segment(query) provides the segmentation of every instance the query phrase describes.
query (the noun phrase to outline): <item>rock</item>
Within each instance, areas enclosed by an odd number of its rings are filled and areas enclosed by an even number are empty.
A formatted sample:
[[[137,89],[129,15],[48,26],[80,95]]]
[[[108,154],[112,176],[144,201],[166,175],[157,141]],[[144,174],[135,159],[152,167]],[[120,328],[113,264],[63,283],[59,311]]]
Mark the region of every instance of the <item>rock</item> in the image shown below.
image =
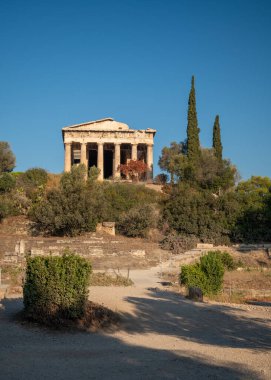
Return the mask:
[[[109,234],[110,235],[115,236],[115,222],[101,222],[103,223],[98,223],[96,228],[96,232],[105,233]]]
[[[196,301],[203,302],[203,294],[201,289],[197,287],[189,287],[189,291],[188,298],[193,300]]]
[[[31,251],[30,255],[33,256],[41,256],[45,255],[44,250],[42,249],[32,248]]]
[[[213,244],[203,243],[198,243],[197,246],[198,249],[209,249],[214,247]]]
[[[141,257],[145,257],[145,250],[131,250],[130,253],[134,256]]]

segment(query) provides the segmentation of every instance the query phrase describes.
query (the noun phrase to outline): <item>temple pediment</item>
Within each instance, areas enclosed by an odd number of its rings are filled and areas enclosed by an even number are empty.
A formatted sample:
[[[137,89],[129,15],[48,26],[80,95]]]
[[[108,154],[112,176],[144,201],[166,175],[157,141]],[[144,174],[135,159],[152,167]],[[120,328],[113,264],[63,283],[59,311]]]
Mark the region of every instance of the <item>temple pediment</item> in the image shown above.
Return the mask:
[[[64,127],[62,130],[65,131],[123,131],[127,130],[132,131],[134,130],[129,129],[128,125],[114,120],[111,118],[107,118],[98,120],[95,121],[91,121],[83,123]]]

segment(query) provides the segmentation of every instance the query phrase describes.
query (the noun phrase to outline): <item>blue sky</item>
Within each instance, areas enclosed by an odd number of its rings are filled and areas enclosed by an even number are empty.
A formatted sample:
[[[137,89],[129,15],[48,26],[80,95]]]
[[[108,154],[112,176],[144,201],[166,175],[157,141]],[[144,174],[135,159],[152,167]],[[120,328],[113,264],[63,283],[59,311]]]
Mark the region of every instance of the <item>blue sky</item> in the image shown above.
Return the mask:
[[[213,122],[216,114],[220,115],[224,155],[237,165],[243,179],[254,175],[271,176],[271,155],[270,151],[271,133],[271,2],[262,0],[205,1],[189,0],[100,0],[32,1],[0,0],[0,140],[9,141],[17,159],[17,171],[33,167],[43,167],[52,172],[61,172],[63,168],[63,148],[61,130],[63,126],[106,117],[112,117],[136,129],[154,128],[158,130],[155,139],[155,173],[160,172],[157,163],[162,147],[173,141],[181,141],[186,137],[187,105],[191,76],[195,74],[198,117],[201,143],[205,147],[211,146]]]

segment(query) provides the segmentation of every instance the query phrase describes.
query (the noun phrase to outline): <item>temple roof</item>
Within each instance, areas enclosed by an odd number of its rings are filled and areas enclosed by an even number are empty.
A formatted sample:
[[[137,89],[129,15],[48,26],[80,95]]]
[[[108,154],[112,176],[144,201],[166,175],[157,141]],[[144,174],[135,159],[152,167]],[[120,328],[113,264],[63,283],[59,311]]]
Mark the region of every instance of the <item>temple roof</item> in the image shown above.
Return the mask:
[[[78,124],[71,125],[66,127],[62,128],[62,132],[69,131],[124,131],[135,132],[135,130],[129,128],[127,124],[115,121],[113,118],[103,118],[105,119],[101,119],[94,121],[90,121]],[[153,133],[157,132],[156,131],[156,130],[148,128],[147,127],[146,132]]]
[[[75,130],[82,131],[95,130],[100,131],[113,130],[117,131],[122,130],[129,130],[129,128],[127,124],[121,123],[116,121],[112,118],[103,118],[105,119],[100,119],[95,121],[91,121],[73,125],[64,127],[62,130],[64,131],[69,130]]]

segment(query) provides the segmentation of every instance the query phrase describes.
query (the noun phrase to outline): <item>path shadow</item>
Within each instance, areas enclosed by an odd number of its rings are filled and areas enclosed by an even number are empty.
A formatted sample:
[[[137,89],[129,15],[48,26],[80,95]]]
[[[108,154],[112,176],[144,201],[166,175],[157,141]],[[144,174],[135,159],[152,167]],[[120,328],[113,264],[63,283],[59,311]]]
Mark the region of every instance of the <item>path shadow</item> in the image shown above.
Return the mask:
[[[130,333],[153,333],[172,336],[190,341],[223,347],[242,348],[261,350],[271,349],[271,335],[270,322],[260,318],[253,318],[247,313],[238,309],[227,306],[193,302],[180,296],[179,294],[168,291],[156,289],[149,289],[149,297],[127,297],[126,301],[133,304],[135,308],[134,314],[122,313],[123,328]]]
[[[201,379],[251,379],[258,380],[262,378],[258,373],[248,370],[247,366],[242,366],[227,362],[228,363],[220,367],[205,356],[200,356],[192,353],[180,350],[173,351],[156,349],[128,344],[115,336],[102,333],[73,333],[50,331],[35,327],[26,327],[14,322],[13,316],[22,309],[22,300],[4,300],[4,308],[0,309],[0,348],[1,378],[8,380],[18,379],[22,380],[51,379],[62,380],[116,379],[120,380],[127,379],[131,380],[144,379],[184,379],[188,380]],[[153,307],[153,305],[147,305],[148,309]]]

